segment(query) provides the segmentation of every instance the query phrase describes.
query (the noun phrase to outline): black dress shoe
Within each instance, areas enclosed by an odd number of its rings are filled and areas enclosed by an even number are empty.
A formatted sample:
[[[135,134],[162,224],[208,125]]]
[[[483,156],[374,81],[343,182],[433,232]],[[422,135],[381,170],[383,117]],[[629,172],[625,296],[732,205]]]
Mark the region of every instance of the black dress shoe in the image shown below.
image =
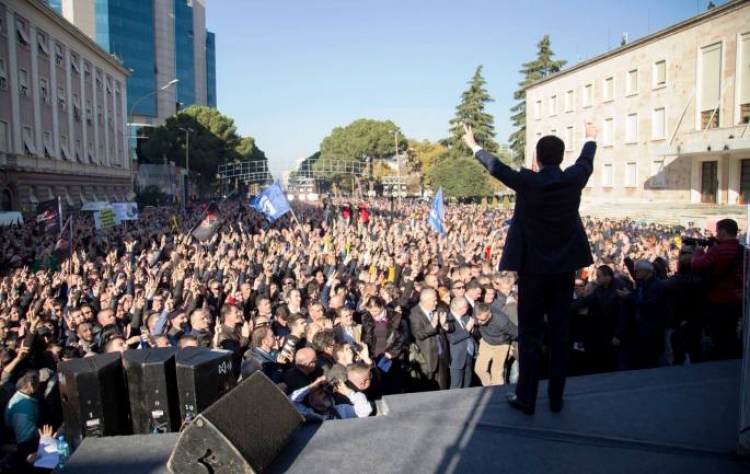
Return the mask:
[[[519,400],[515,393],[506,393],[506,399],[510,406],[522,412],[527,415],[533,415],[535,411],[535,408],[526,404]]]
[[[560,400],[559,402],[554,402],[550,401],[550,411],[554,413],[559,413],[563,410],[564,400]]]

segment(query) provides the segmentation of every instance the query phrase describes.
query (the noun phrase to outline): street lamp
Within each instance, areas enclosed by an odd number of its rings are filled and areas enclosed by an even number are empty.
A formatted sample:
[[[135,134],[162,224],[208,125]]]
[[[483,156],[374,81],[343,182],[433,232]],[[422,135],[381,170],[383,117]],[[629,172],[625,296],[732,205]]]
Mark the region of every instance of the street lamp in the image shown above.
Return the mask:
[[[126,124],[134,128],[133,131],[130,135],[134,137],[134,143],[135,145],[130,148],[131,154],[131,161],[134,161],[136,148],[137,148],[137,137],[135,132],[137,131],[137,124],[133,122],[133,118],[136,107],[142,101],[151,96],[167,89],[179,82],[179,79],[173,79],[160,87],[140,97],[134,101],[129,110],[128,119],[131,121]]]
[[[186,176],[186,182],[184,183],[185,193],[183,201],[183,208],[184,208],[190,195],[189,190],[190,179],[189,178],[189,137],[191,132],[195,133],[193,129],[188,127],[186,128],[178,127],[178,129],[185,132],[186,138],[185,164]]]

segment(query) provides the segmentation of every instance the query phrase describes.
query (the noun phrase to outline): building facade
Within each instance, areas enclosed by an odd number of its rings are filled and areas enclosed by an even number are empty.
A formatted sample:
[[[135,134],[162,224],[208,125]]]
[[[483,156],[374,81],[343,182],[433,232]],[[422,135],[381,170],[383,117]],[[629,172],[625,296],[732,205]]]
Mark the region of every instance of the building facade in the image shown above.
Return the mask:
[[[128,71],[115,59],[79,30],[63,19],[41,0],[13,1],[0,0],[0,202],[3,210],[31,210],[37,202],[59,196],[67,206],[77,207],[89,200],[121,200],[130,190],[132,180],[128,155],[126,128],[126,82]]]
[[[750,133],[747,128],[750,117],[750,0],[735,0],[538,81],[527,88],[526,165],[531,168],[536,141],[544,135],[553,134],[563,139],[566,145],[564,167],[577,158],[582,143],[584,121],[596,124],[599,129],[598,147],[593,174],[584,193],[584,199],[590,202],[684,202],[734,205],[750,203]]]
[[[128,113],[130,123],[157,126],[181,109],[193,105],[207,105],[215,107],[216,101],[215,76],[215,36],[206,30],[205,19],[206,0],[46,0],[60,14],[83,31],[109,53],[122,60],[125,67],[131,71],[127,86],[128,90]],[[175,79],[172,86],[164,87]]]

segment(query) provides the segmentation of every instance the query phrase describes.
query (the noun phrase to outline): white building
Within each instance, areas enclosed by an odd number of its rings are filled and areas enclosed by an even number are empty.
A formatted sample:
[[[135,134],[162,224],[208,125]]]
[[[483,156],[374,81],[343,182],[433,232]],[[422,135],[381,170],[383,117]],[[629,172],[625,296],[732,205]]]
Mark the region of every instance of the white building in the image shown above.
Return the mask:
[[[70,206],[78,206],[89,200],[120,200],[131,190],[131,176],[126,133],[126,101],[125,82],[128,73],[121,64],[96,45],[92,40],[57,14],[40,0],[12,1],[0,0],[0,194],[2,210],[30,210],[36,202],[59,196]]]
[[[750,0],[735,0],[538,81],[527,88],[527,135],[526,166],[531,167],[536,142],[542,135],[555,134],[566,142],[565,167],[576,159],[582,144],[583,121],[596,124],[600,131],[594,172],[583,198],[590,202],[652,201],[731,204],[750,203],[750,133],[747,128],[750,115]]]

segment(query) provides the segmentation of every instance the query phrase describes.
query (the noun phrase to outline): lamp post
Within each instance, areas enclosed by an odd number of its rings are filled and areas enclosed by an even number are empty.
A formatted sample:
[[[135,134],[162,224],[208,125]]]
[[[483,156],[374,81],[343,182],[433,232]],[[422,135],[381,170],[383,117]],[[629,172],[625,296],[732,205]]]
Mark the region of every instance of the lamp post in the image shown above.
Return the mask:
[[[395,153],[397,158],[398,180],[398,188],[399,207],[402,203],[401,196],[401,186],[402,182],[401,171],[401,159],[399,153],[399,149],[398,138],[399,130],[391,130],[391,132],[394,136]]]
[[[151,96],[167,89],[179,82],[179,79],[173,79],[160,87],[140,97],[134,101],[129,110],[128,117],[130,121],[127,125],[135,128],[137,125],[132,121],[135,110],[137,105],[141,102],[147,98]],[[134,161],[135,155],[135,151],[137,147],[137,138],[136,133],[132,133],[131,136],[135,138],[135,143],[136,145],[131,147],[132,156],[131,157],[131,161]]]
[[[180,130],[185,132],[186,138],[185,163],[186,177],[186,181],[184,184],[184,189],[183,210],[188,200],[190,195],[189,190],[189,186],[190,182],[189,177],[189,137],[191,132],[194,133],[194,129],[187,127],[188,128],[178,127]]]

